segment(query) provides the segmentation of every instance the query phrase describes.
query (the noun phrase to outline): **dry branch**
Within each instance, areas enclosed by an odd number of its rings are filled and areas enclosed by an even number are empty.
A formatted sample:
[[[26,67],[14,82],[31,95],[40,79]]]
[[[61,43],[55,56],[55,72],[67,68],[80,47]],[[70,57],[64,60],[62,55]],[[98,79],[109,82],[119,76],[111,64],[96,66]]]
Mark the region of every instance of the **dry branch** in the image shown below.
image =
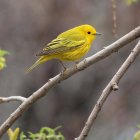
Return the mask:
[[[128,57],[118,71],[102,92],[100,97],[97,102],[92,111],[80,135],[76,140],[85,140],[90,130],[93,125],[94,122],[102,107],[107,98],[111,93],[113,90],[117,90],[118,88],[118,84],[120,80],[123,76],[134,61],[140,52],[140,41],[139,41],[135,48],[132,51]]]
[[[0,97],[0,105],[2,103],[14,101],[19,101],[23,102],[27,99],[25,97],[19,96],[12,96],[8,97]]]
[[[51,79],[43,86],[26,99],[10,116],[1,126],[0,129],[0,138],[7,130],[22,114],[35,102],[42,97],[45,96],[50,89],[62,81],[68,78],[78,72],[83,70],[89,66],[103,59],[113,53],[117,51],[124,46],[130,42],[134,40],[139,37],[140,37],[140,27],[139,27],[137,28],[136,28],[121,38],[112,44],[106,47],[105,48],[94,55],[85,59],[76,65],[76,68],[75,66],[68,69],[63,73],[58,74],[58,75]]]

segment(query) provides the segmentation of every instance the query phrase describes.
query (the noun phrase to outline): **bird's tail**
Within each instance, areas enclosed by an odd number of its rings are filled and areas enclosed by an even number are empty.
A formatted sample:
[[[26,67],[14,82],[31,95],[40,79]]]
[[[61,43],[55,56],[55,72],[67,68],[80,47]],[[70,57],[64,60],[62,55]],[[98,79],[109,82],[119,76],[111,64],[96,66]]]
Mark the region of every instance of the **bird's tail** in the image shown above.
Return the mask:
[[[33,69],[41,64],[42,64],[47,61],[51,59],[50,58],[45,56],[41,56],[33,65],[26,70],[26,73],[28,73],[32,71]]]

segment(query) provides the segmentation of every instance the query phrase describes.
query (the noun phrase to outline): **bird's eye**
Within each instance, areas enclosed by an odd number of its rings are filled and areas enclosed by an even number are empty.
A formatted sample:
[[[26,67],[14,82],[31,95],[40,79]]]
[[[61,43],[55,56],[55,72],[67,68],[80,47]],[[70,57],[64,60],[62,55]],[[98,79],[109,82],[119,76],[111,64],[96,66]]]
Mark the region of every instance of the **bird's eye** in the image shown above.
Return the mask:
[[[89,31],[86,33],[91,34],[91,32]]]

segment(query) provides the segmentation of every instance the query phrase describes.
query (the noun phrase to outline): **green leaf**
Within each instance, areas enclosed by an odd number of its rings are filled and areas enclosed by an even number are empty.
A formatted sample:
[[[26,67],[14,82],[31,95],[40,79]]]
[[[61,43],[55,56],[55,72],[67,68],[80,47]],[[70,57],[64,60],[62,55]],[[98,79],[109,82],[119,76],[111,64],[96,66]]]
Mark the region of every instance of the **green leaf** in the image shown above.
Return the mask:
[[[134,135],[134,136],[133,140],[140,140],[140,131],[137,131]]]
[[[0,57],[0,70],[4,68],[5,66],[6,68],[6,59],[4,57]]]
[[[10,127],[7,132],[8,135],[10,140],[18,140],[18,138],[20,130],[21,129],[17,128],[13,131]]]
[[[61,126],[58,127],[54,128],[54,129],[47,127],[42,127],[39,132],[36,133],[28,132],[27,136],[22,132],[20,135],[20,140],[29,140],[27,139],[32,140],[65,140],[64,136],[60,133],[62,132],[55,132],[59,130],[57,129],[60,129]]]
[[[138,128],[140,129],[140,124],[138,124],[137,127]]]
[[[53,129],[56,131],[61,128],[63,127],[61,126],[57,126],[57,127]]]
[[[0,49],[0,70],[4,68],[5,66],[6,68],[6,59],[3,57],[7,54],[9,54],[7,51],[3,50]]]
[[[1,50],[0,48],[0,55],[1,57],[6,55],[10,53],[9,52],[4,50]]]
[[[52,129],[48,127],[43,127],[42,129],[41,127],[40,133],[43,133],[48,132],[48,135],[55,135],[55,130]]]
[[[22,133],[21,131],[20,135],[19,139],[20,137],[20,140],[24,140],[28,138],[26,136],[23,131]]]
[[[9,139],[11,140],[13,135],[13,132],[11,128],[9,128],[7,132]]]
[[[125,0],[125,1],[127,5],[131,5],[138,2],[140,0]]]

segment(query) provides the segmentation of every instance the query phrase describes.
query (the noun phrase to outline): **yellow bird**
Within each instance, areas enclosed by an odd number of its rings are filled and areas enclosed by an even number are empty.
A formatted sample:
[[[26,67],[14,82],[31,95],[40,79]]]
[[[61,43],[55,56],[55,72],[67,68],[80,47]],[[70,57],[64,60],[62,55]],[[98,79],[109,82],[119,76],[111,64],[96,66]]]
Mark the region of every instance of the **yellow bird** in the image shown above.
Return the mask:
[[[86,24],[85,25],[81,25],[66,31],[57,36],[57,38],[53,40],[45,46],[45,47],[42,52],[41,52],[36,55],[41,57],[26,71],[29,72],[34,68],[39,65],[47,61],[53,59],[57,59],[61,61],[59,62],[66,61],[75,61],[83,57],[89,50],[94,39],[95,39],[96,35],[101,35],[101,33],[98,33],[93,26]],[[63,67],[65,68],[64,65]]]

